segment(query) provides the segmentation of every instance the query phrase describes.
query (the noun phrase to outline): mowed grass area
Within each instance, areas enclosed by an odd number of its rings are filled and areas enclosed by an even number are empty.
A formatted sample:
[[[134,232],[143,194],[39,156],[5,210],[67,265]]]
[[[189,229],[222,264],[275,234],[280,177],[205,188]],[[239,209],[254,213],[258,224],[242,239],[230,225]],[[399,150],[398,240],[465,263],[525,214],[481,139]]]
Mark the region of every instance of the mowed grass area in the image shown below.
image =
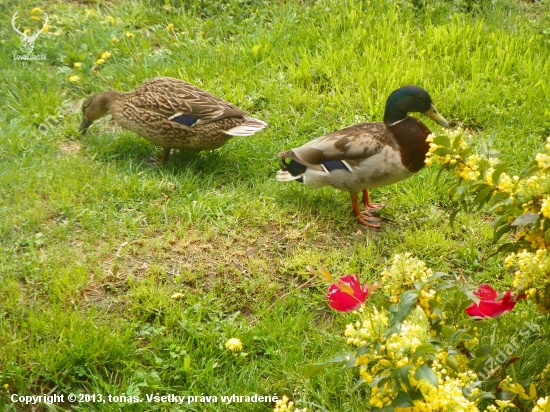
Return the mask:
[[[341,335],[350,316],[331,312],[323,298],[327,284],[313,277],[306,267],[327,269],[335,276],[354,273],[373,283],[395,253],[411,252],[435,270],[446,271],[474,284],[486,281],[503,290],[512,282],[492,242],[491,215],[460,215],[454,228],[448,226],[448,192],[443,178],[436,185],[437,168],[425,169],[409,180],[372,192],[375,201],[388,202],[383,230],[375,231],[359,226],[352,214],[348,195],[330,189],[312,190],[297,184],[276,182],[277,152],[300,145],[324,133],[361,121],[381,121],[386,97],[400,85],[415,84],[428,89],[439,111],[455,126],[463,123],[480,143],[495,132],[495,144],[518,171],[525,167],[550,134],[550,3],[506,1],[251,1],[167,1],[0,2],[1,77],[0,146],[0,386],[5,410],[28,410],[9,401],[9,395],[92,393],[119,395],[288,395],[317,411],[365,411],[369,390],[351,391],[356,377],[335,367],[310,380],[303,379],[306,365],[346,350]],[[235,138],[217,152],[178,152],[162,167],[146,165],[150,152],[161,152],[139,136],[98,121],[85,136],[78,134],[80,100],[103,89],[129,90],[155,75],[184,79],[224,98],[270,124],[266,130],[249,138]],[[178,405],[163,403],[73,405],[74,410],[269,411],[271,403],[198,403]],[[9,26],[12,15],[18,10],[20,27],[35,27],[29,10],[37,6],[49,15],[50,30],[37,38],[33,54],[47,56],[43,61],[14,61],[13,54],[25,54],[20,36]],[[540,372],[550,357],[548,347],[526,345],[518,356],[538,354],[534,360],[520,362],[517,372],[527,377]],[[509,336],[527,319],[546,325],[538,338],[550,335],[547,320],[538,320],[533,309],[523,304],[501,321]],[[222,346],[231,336],[243,340],[244,353],[233,355]],[[99,67],[95,63],[105,51],[112,54]],[[433,132],[440,127],[422,116]]]

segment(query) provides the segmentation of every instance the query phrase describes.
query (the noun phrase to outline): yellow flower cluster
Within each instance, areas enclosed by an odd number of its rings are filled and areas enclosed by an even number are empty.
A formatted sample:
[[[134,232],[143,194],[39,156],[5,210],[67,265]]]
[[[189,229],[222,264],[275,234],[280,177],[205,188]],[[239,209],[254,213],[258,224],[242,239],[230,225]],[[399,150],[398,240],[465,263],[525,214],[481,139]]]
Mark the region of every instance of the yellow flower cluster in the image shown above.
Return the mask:
[[[467,361],[462,353],[452,355],[459,372],[446,367],[449,354],[441,348],[429,366],[437,377],[439,384],[437,388],[427,381],[416,379],[415,374],[420,366],[429,364],[422,356],[414,357],[418,347],[428,344],[430,337],[430,324],[422,308],[417,306],[402,323],[399,331],[386,338],[389,325],[387,312],[371,307],[359,312],[360,319],[346,327],[345,335],[348,344],[357,347],[370,346],[372,349],[356,358],[356,365],[363,380],[370,384],[376,380],[391,378],[381,386],[376,385],[371,388],[371,397],[368,403],[377,408],[382,408],[391,404],[399,390],[398,383],[392,380],[392,371],[404,366],[410,366],[408,379],[412,387],[422,392],[424,399],[414,401],[414,407],[400,408],[400,412],[427,412],[459,410],[471,412],[478,412],[475,402],[464,397],[462,389],[476,379],[476,375],[467,369]],[[398,255],[390,269],[386,271],[386,280],[397,276],[408,264],[411,269],[404,281],[409,282],[426,280],[432,273],[422,262],[407,255]]]
[[[547,395],[546,397],[538,399],[536,404],[534,408],[533,407],[532,412],[550,412],[550,407],[549,398]]]
[[[372,309],[368,309],[369,313],[362,321],[357,320],[354,324],[348,324],[344,336],[348,337],[347,342],[349,345],[362,346],[375,343],[376,342],[380,342],[384,340],[383,333],[388,325],[388,315],[384,312],[380,313],[374,306]]]
[[[537,163],[538,168],[544,171],[550,168],[550,155],[548,154],[540,154],[540,153],[536,155],[535,159]]]
[[[550,254],[547,246],[532,252],[525,250],[508,255],[505,259],[505,264],[508,269],[515,268],[513,287],[520,293],[525,293],[527,298],[533,301],[537,304],[539,311],[544,314],[550,313]],[[536,241],[527,232],[525,238],[535,243]],[[544,236],[538,233],[538,242],[544,242]]]
[[[462,375],[464,377],[456,378],[451,378],[447,376],[443,382],[440,382],[437,388],[427,383],[422,386],[421,389],[424,396],[424,400],[413,400],[414,406],[405,408],[395,408],[395,412],[425,412],[454,411],[475,412],[479,411],[475,402],[468,399],[463,395],[463,386],[475,378],[475,376]],[[472,397],[478,390],[477,388],[472,391]]]
[[[289,399],[286,395],[281,399],[276,401],[275,407],[273,411],[274,412],[307,412],[307,408],[298,409],[294,407],[294,402],[289,400]]]
[[[393,259],[391,266],[381,273],[384,292],[390,296],[390,301],[396,304],[399,300],[400,296],[405,290],[414,289],[414,284],[418,282],[426,282],[428,278],[433,275],[433,271],[427,267],[424,262],[416,258],[412,257],[410,253],[396,254]],[[435,298],[435,291],[429,288],[428,283],[422,290],[418,302],[428,317],[432,315],[430,302]]]
[[[461,163],[458,167],[456,172],[458,176],[467,181],[477,180],[480,175],[479,164],[482,159],[480,155],[476,154],[470,156],[466,159],[464,163]]]
[[[447,164],[450,165],[454,165],[461,160],[461,152],[468,147],[467,141],[463,140],[464,132],[460,127],[454,130],[447,129],[443,130],[443,134],[445,135],[453,142],[457,139],[459,139],[453,149],[449,148],[450,153],[440,154],[434,153],[438,148],[442,147],[435,143],[434,140],[435,136],[431,134],[426,140],[429,144],[429,150],[426,156],[425,163],[427,166],[432,165],[434,161],[443,165]]]

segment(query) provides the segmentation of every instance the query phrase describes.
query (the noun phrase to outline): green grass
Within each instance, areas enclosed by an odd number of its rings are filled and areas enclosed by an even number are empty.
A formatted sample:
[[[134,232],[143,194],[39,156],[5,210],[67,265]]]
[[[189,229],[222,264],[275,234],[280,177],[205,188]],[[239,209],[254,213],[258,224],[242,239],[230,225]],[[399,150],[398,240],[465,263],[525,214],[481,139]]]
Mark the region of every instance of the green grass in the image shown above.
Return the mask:
[[[329,189],[317,190],[276,182],[277,153],[354,122],[381,120],[387,95],[402,84],[415,84],[428,89],[439,111],[448,119],[471,129],[480,142],[496,131],[495,144],[519,171],[541,149],[550,132],[550,61],[549,2],[481,1],[269,1],[251,0],[166,2],[2,2],[1,48],[0,179],[0,382],[6,410],[20,410],[9,401],[9,394],[75,393],[189,395],[288,395],[334,411],[364,411],[368,392],[352,392],[354,377],[335,368],[307,381],[303,376],[307,364],[346,350],[340,334],[351,317],[331,312],[324,301],[325,283],[311,279],[307,266],[325,268],[335,276],[358,272],[363,280],[375,281],[393,254],[410,251],[434,269],[460,275],[475,284],[486,281],[503,289],[512,281],[494,247],[488,216],[460,216],[454,230],[448,225],[446,184],[435,182],[436,169],[426,169],[407,181],[372,192],[376,200],[389,203],[383,214],[388,220],[381,231],[366,230],[351,216],[348,195]],[[80,121],[79,100],[104,89],[130,90],[145,80],[160,74],[184,79],[236,104],[271,125],[265,131],[248,138],[235,138],[217,152],[177,153],[161,168],[144,163],[154,146],[137,135],[99,122],[84,137],[76,132]],[[33,54],[46,55],[46,61],[13,61],[13,54],[23,54],[21,39],[8,24],[18,10],[22,27],[31,25],[29,10],[37,5],[50,15],[50,32],[39,35]],[[273,404],[236,404],[142,405],[84,404],[74,410],[132,410],[269,411]],[[525,377],[539,372],[550,358],[549,349],[540,348],[535,362],[522,364]],[[512,334],[518,323],[537,316],[527,308],[507,316],[506,329]],[[222,346],[230,336],[242,339],[246,355],[232,355]],[[105,50],[113,54],[96,72],[93,64]],[[70,75],[81,76],[78,84],[68,81]],[[440,127],[422,118],[433,131]]]

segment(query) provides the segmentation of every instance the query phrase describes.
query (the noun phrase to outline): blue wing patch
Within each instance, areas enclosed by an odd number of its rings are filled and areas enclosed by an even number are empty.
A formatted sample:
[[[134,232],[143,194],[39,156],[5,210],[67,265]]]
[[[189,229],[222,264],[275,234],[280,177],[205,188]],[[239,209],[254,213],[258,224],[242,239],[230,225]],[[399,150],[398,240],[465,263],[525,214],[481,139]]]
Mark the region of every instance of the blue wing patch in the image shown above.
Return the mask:
[[[198,119],[188,114],[185,114],[174,117],[171,117],[170,120],[189,127],[193,126],[198,120]]]
[[[348,172],[351,172],[350,166],[346,163],[344,161],[336,160],[330,160],[325,162],[321,163],[322,167],[328,172],[331,172],[337,170],[344,170]]]

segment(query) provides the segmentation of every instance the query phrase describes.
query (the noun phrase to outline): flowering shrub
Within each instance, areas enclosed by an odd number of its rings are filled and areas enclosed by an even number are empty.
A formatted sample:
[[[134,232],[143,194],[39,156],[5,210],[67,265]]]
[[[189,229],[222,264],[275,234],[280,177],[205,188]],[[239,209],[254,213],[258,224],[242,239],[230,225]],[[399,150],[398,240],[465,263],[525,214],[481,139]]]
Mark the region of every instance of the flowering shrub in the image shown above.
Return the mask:
[[[436,163],[444,170],[454,171],[457,179],[451,189],[454,210],[451,214],[451,223],[459,210],[468,211],[485,207],[497,216],[494,225],[494,241],[510,232],[514,232],[512,240],[499,248],[499,252],[507,254],[505,261],[506,267],[515,272],[514,288],[519,295],[525,294],[527,298],[535,303],[542,314],[550,313],[550,257],[547,253],[550,249],[550,179],[547,173],[550,171],[550,137],[546,145],[547,153],[538,153],[529,168],[519,175],[509,176],[506,172],[508,164],[500,161],[498,157],[500,153],[492,148],[492,137],[483,146],[479,154],[473,154],[473,147],[468,143],[469,135],[460,129],[444,131],[442,135],[429,137],[430,148],[426,161],[428,165]]]
[[[519,358],[511,356],[520,346],[507,348],[506,356],[498,368],[487,370],[487,360],[493,360],[494,351],[489,345],[481,343],[479,330],[490,325],[490,320],[479,321],[479,317],[465,317],[460,315],[471,303],[488,316],[500,316],[512,310],[515,302],[509,290],[501,297],[488,285],[483,285],[473,293],[452,284],[446,274],[432,271],[426,264],[407,253],[394,256],[391,266],[382,272],[382,291],[391,298],[378,305],[372,304],[369,299],[353,313],[354,319],[346,328],[344,335],[351,352],[337,356],[332,359],[309,366],[306,376],[310,377],[318,373],[330,364],[343,363],[346,369],[357,368],[360,378],[355,387],[370,388],[370,404],[373,410],[404,412],[466,411],[477,412],[483,407],[490,411],[504,410],[517,404],[523,411],[530,403],[539,412],[546,404],[543,398],[537,402],[537,391],[533,382],[519,381],[506,375],[507,367]],[[456,298],[445,306],[440,294],[452,292]],[[491,302],[488,309],[482,305],[484,301]],[[340,279],[349,280],[349,274]],[[492,313],[494,304],[498,308]],[[542,378],[538,382],[545,385]],[[498,391],[499,399],[494,398]]]

